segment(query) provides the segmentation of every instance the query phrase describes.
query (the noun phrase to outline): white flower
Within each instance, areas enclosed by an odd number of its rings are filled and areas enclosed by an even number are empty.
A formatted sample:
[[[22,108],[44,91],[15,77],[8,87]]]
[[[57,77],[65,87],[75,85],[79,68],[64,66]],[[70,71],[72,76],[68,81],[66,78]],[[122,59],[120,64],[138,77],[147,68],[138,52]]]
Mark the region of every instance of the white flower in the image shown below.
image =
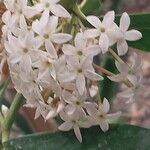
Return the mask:
[[[68,131],[72,129],[73,129],[76,136],[80,143],[81,141],[82,143],[82,136],[79,128],[81,127],[82,128],[88,128],[92,125],[91,124],[89,117],[87,116],[86,115],[83,111],[74,112],[73,114],[67,114],[67,112],[62,111],[60,114],[61,119],[65,121],[63,124],[58,127],[58,129],[64,131]]]
[[[132,80],[133,86],[134,87],[128,88],[118,94],[118,96],[128,99],[127,103],[131,103],[135,102],[135,100],[139,98],[139,92],[143,90],[143,86],[141,82],[142,78],[143,77],[138,77],[140,78],[134,78],[134,80]]]
[[[34,33],[31,31],[30,31],[26,33],[25,37],[21,37],[17,38],[11,35],[9,35],[8,40],[8,42],[5,42],[5,47],[9,55],[9,59],[12,64],[20,63],[19,64],[19,65],[22,71],[26,72],[30,72],[32,67],[32,59],[31,57],[35,58],[35,53],[37,53],[36,55],[37,57],[38,51],[36,51],[36,39],[34,37]]]
[[[66,83],[64,84],[69,84],[72,82],[69,82],[74,80],[73,72],[72,74],[71,71],[68,70],[66,59],[64,55],[61,55],[57,60],[55,63],[55,67],[56,71],[57,79],[59,82],[59,83],[63,84]]]
[[[89,56],[90,57],[88,57],[82,62],[80,62],[76,59],[71,57],[67,58],[69,67],[71,72],[74,74],[75,79],[76,83],[76,87],[80,95],[83,95],[84,91],[85,91],[86,83],[85,77],[93,81],[103,80],[103,77],[96,73],[95,72],[95,71],[92,65],[93,58]]]
[[[26,0],[5,0],[4,5],[5,3],[6,8],[10,11],[19,19],[23,17],[30,18],[37,14],[38,14],[39,10],[37,10],[33,7],[27,5],[28,1]]]
[[[43,74],[43,76],[40,75],[37,80],[39,85],[44,88],[47,89],[52,90],[55,94],[57,97],[61,97],[62,93],[62,90],[60,85],[58,81],[53,78],[52,77],[50,74],[46,73],[47,74]]]
[[[56,33],[56,29],[58,24],[58,17],[54,16],[50,16],[49,18],[49,15],[45,13],[43,13],[42,18],[41,16],[40,20],[37,20],[33,22],[32,27],[33,31],[37,33],[41,39],[41,45],[44,42],[45,47],[47,51],[49,51],[50,56],[51,54],[51,58],[57,58],[57,55],[56,50],[53,44],[54,43],[61,44],[66,42],[70,40],[72,37],[71,35],[63,33]]]
[[[55,67],[54,65],[56,60],[51,58],[51,54],[50,56],[49,52],[45,52],[41,51],[39,53],[39,60],[34,63],[33,62],[33,66],[39,69],[38,78],[39,78],[41,79],[44,75],[48,73],[49,75],[49,72],[51,76],[55,79],[56,79],[56,74]]]
[[[54,97],[56,98],[49,97],[47,103],[50,108],[49,107],[49,111],[45,119],[47,120],[51,118],[55,117],[59,114],[57,113],[61,113],[59,112],[63,110],[65,106],[65,102],[60,98],[58,97]]]
[[[68,109],[68,114],[71,114],[75,112],[76,111],[85,111],[83,110],[88,108],[86,107],[91,103],[87,101],[87,92],[84,92],[82,96],[76,91],[75,91],[72,93],[71,93],[67,91],[63,91],[63,95],[62,93],[64,101],[68,104],[66,107],[67,111]]]
[[[57,3],[61,0],[40,0],[35,6],[36,9],[41,11],[48,12],[48,13],[51,12],[56,16],[61,17],[70,17],[70,15],[64,7],[63,7],[59,4]]]
[[[111,11],[107,13],[104,17],[102,22],[100,21],[98,17],[94,16],[88,16],[87,19],[88,22],[96,28],[94,29],[90,29],[85,31],[85,37],[90,38],[100,37],[99,38],[99,45],[102,51],[102,53],[106,53],[108,50],[109,46],[113,45],[116,41],[117,38],[120,37],[120,33],[118,28],[116,24],[114,22],[115,16],[114,11]]]
[[[138,40],[142,38],[142,34],[138,31],[133,29],[128,31],[128,29],[130,25],[130,19],[129,15],[125,12],[125,14],[124,12],[120,19],[120,26],[119,26],[122,33],[122,36],[118,39],[117,43],[117,47],[118,55],[122,55],[126,54],[128,50],[128,46],[126,40],[129,41],[134,41]]]
[[[115,118],[120,116],[122,114],[119,112],[111,114],[106,114],[109,112],[110,106],[110,105],[107,99],[105,97],[102,104],[99,103],[99,105],[97,105],[93,103],[93,105],[89,105],[89,108],[87,110],[88,114],[93,118],[93,124],[98,125],[100,125],[100,129],[101,128],[103,132],[105,132],[109,129],[109,125],[108,123],[109,119],[114,118],[115,116]]]
[[[83,34],[84,33],[77,33],[77,35],[76,35],[74,40],[75,46],[75,47],[72,45],[68,44],[64,44],[62,50],[65,55],[69,56],[73,56],[79,59],[80,60],[84,59],[89,55],[94,56],[100,53],[100,47],[97,45],[89,45],[88,47],[88,43],[87,38],[86,40]]]
[[[16,16],[11,14],[11,12],[10,11],[6,11],[6,13],[5,11],[2,17],[2,20],[4,23],[5,24],[2,28],[3,35],[3,39],[6,40],[7,39],[7,35],[11,33],[13,33],[15,36],[17,32],[18,32],[16,27],[17,27],[18,20]]]
[[[142,73],[142,63],[141,59],[138,55],[134,53],[134,56],[132,60],[132,64],[130,67],[128,64],[124,63],[120,63],[116,61],[115,63],[117,68],[120,73],[116,75],[112,76],[108,76],[109,79],[113,81],[118,82],[123,81],[127,79],[131,81],[133,83],[136,77],[137,78],[138,78],[143,75],[141,75]]]

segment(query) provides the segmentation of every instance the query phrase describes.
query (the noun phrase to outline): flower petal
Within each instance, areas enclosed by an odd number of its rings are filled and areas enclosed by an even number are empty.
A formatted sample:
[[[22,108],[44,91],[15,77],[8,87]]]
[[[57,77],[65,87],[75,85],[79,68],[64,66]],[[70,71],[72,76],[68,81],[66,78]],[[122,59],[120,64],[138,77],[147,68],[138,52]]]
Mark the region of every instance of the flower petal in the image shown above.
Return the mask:
[[[71,122],[65,122],[59,126],[58,129],[62,131],[68,131],[72,129],[72,125]]]
[[[76,50],[75,47],[69,44],[64,44],[62,48],[63,53],[66,55],[75,55],[76,54]]]
[[[87,29],[89,30],[85,30],[84,35],[86,38],[94,38],[99,36],[100,34],[100,32],[96,29]]]
[[[129,41],[134,41],[138,40],[142,38],[142,35],[139,31],[135,30],[129,30],[131,31],[127,31],[125,34],[125,39]]]
[[[82,138],[81,133],[79,127],[75,125],[74,128],[74,132],[76,136],[80,143],[82,142]]]
[[[62,44],[63,43],[67,42],[72,39],[72,36],[68,34],[64,33],[56,33],[54,34],[53,34],[51,38],[54,43]]]
[[[103,19],[102,24],[103,24],[107,27],[111,27],[114,21],[115,17],[115,12],[113,11],[108,11],[110,12],[106,13]]]
[[[87,19],[88,22],[96,28],[99,29],[101,24],[101,22],[99,18],[95,16],[88,16]]]
[[[51,12],[55,15],[59,17],[65,17],[69,18],[70,16],[70,15],[66,9],[59,4],[54,4],[52,5],[51,6]]]
[[[120,73],[121,74],[119,74],[112,76],[107,76],[109,79],[115,82],[119,82],[123,81],[126,77],[126,76]]]
[[[128,50],[128,45],[126,41],[125,40],[121,40],[117,42],[117,47],[118,55],[121,56],[126,54]]]
[[[51,118],[55,117],[57,114],[56,110],[55,109],[51,109],[53,110],[50,110],[48,114],[47,114],[45,119],[48,120]]]
[[[129,98],[133,96],[134,94],[131,88],[128,89],[119,93],[118,92],[118,96],[126,98]]]
[[[106,132],[109,128],[108,122],[106,120],[102,119],[99,121],[100,128],[101,128],[103,132]]]
[[[79,73],[76,79],[76,86],[78,91],[80,95],[84,95],[83,94],[85,90],[85,79],[84,75],[80,74]]]
[[[59,114],[62,120],[66,121],[67,123],[69,119],[69,118],[66,112],[62,111],[59,113]]]
[[[77,35],[76,35],[74,40],[75,42],[75,47],[78,49],[82,49],[86,47],[86,40],[83,35],[83,33],[77,33]]]
[[[125,32],[126,31],[128,30],[130,23],[130,19],[129,15],[125,12],[124,12],[121,17],[120,20],[120,26],[119,26],[121,30]]]
[[[107,35],[105,34],[101,34],[99,41],[99,45],[101,49],[103,54],[107,52],[109,47],[109,40]]]
[[[93,56],[94,56],[98,55],[101,51],[100,46],[98,45],[92,45],[88,47],[87,46],[86,52],[87,50],[87,53]]]
[[[52,58],[56,59],[58,57],[57,54],[56,50],[55,49],[53,44],[51,44],[53,43],[49,41],[45,41],[45,47],[47,51],[47,53],[48,51],[51,57]]]
[[[39,22],[39,27],[43,28],[44,27],[45,27],[48,21],[49,17],[49,11],[45,10],[42,15]]]
[[[51,16],[50,18],[49,16],[49,21],[47,25],[48,27],[48,31],[51,31],[49,32],[54,33],[56,30],[58,23],[58,17],[56,16]]]
[[[107,116],[106,116],[108,120],[110,119],[114,119],[112,120],[117,119],[121,116],[122,113],[120,112],[115,112],[117,113],[107,114]]]
[[[93,81],[97,81],[105,79],[104,78],[98,74],[92,71],[88,70],[86,70],[85,74],[87,78],[91,79]]]
[[[105,98],[104,97],[103,104],[103,108],[102,108],[104,113],[107,114],[110,108],[110,105],[107,99]]]
[[[128,64],[124,63],[120,63],[117,61],[115,61],[115,64],[119,72],[122,73],[127,74],[130,70],[130,66]]]

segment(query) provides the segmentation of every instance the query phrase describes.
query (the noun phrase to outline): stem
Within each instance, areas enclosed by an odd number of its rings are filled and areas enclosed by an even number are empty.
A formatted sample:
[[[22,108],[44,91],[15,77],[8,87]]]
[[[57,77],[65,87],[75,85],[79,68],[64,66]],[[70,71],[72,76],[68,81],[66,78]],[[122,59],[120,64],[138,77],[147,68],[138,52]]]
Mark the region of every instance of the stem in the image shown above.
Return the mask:
[[[11,80],[10,75],[6,80],[1,90],[0,91],[0,103],[2,101],[5,93],[5,91]]]
[[[14,121],[19,110],[23,103],[23,98],[22,94],[17,93],[15,96],[15,97],[11,105],[8,113],[2,124],[2,143],[6,142],[9,138],[11,128]]]
[[[110,47],[108,50],[111,54],[117,61],[121,63],[126,63],[113,51]]]
[[[79,6],[80,9],[83,8],[84,5],[86,4],[87,0],[83,0]]]
[[[115,75],[115,74],[109,71],[104,68],[93,63],[93,67],[98,71],[100,71],[106,75],[109,76],[111,76]],[[123,81],[122,81],[126,86],[130,88],[131,87],[133,87],[133,84],[127,79]]]
[[[84,15],[78,6],[77,3],[76,3],[73,8],[73,12],[82,19],[85,20],[86,20],[86,16]]]
[[[106,75],[111,76],[115,75],[111,72],[102,67],[97,65],[93,63],[93,67],[98,71],[100,71]]]

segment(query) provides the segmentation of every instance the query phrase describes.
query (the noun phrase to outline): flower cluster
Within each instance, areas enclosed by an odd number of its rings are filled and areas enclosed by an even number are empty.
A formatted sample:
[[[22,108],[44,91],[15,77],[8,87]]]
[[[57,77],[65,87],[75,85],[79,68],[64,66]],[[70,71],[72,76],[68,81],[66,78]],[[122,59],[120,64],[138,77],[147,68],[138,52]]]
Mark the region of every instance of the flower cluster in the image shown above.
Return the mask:
[[[35,119],[41,115],[46,120],[53,118],[59,115],[64,122],[59,128],[61,131],[67,131],[73,129],[79,141],[82,142],[82,137],[79,128],[88,128],[94,125],[100,125],[100,127],[104,132],[108,130],[108,124],[109,118],[120,116],[120,113],[108,114],[110,107],[108,100],[104,97],[103,101],[96,102],[93,97],[99,93],[91,94],[92,86],[104,78],[94,70],[93,59],[95,55],[102,55],[107,52],[108,52],[110,47],[117,43],[117,47],[118,55],[124,55],[128,50],[128,46],[126,41],[132,41],[140,39],[142,36],[140,32],[136,30],[128,30],[130,23],[130,19],[127,13],[122,14],[119,27],[114,21],[115,17],[114,11],[111,11],[106,14],[101,22],[99,18],[95,16],[88,16],[87,20],[93,27],[89,29],[84,27],[77,30],[71,35],[73,29],[70,30],[69,25],[74,19],[64,7],[59,4],[59,0],[44,0],[34,1],[34,5],[30,5],[26,0],[5,0],[5,5],[7,9],[2,18],[5,25],[2,27],[4,44],[7,54],[7,59],[12,80],[17,91],[23,94],[26,99],[26,103],[25,106],[35,108],[36,110]],[[116,75],[110,76],[108,78],[117,82],[122,82],[127,81],[132,85],[123,93],[119,94],[125,97],[134,99],[134,90],[136,90],[139,83],[141,64],[137,55],[131,67],[126,63],[116,61],[116,66],[120,73]],[[63,27],[67,24],[68,31]]]

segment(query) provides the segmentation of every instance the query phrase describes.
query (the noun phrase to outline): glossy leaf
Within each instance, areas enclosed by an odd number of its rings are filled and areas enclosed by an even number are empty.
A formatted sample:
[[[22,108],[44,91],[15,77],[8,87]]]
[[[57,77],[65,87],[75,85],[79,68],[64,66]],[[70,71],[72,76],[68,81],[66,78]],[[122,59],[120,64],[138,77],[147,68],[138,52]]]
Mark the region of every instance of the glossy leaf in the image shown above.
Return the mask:
[[[72,10],[72,9],[77,1],[78,0],[60,0],[60,4],[64,6],[68,11],[71,10]]]
[[[98,11],[100,8],[101,4],[101,0],[92,0],[92,3],[91,0],[86,0],[86,2],[82,8],[83,9],[81,9],[84,14],[87,15],[92,14],[94,12]]]
[[[99,149],[106,150],[149,150],[150,148],[150,141],[149,143],[150,135],[150,130],[137,127],[129,125],[112,125],[109,131],[105,133],[102,132],[99,127],[93,127],[89,129],[82,129],[83,141],[84,142],[80,144],[75,137],[73,132],[57,132],[41,134],[30,135],[25,137],[20,138],[8,141],[9,142],[4,143],[4,148],[7,150],[61,150],[101,150]]]

